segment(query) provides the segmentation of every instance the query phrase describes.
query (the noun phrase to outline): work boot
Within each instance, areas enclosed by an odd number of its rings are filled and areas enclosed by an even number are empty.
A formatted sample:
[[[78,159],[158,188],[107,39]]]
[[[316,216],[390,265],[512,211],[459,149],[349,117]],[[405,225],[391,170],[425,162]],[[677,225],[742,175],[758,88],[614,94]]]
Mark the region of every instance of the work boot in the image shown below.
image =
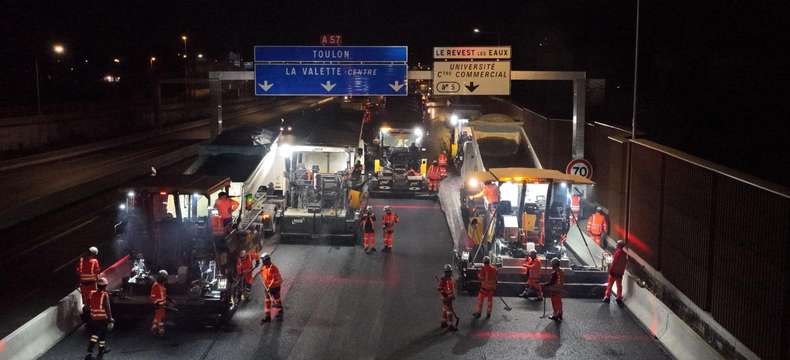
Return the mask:
[[[625,306],[624,305],[623,300],[621,299],[616,299],[617,305],[621,307]]]
[[[481,317],[481,313],[480,312],[476,312],[471,315],[475,318],[479,318]]]
[[[486,315],[486,319],[489,319],[491,317],[491,313],[489,312],[487,312]]]
[[[454,325],[449,325],[447,330],[451,332],[454,332],[458,330]]]
[[[374,247],[371,247],[371,252],[375,252],[378,250]]]
[[[84,360],[94,360],[93,354],[91,353],[90,353],[85,356]]]
[[[99,350],[98,354],[96,358],[96,360],[102,360],[104,355],[105,354],[109,352],[110,352],[110,350],[105,348],[99,348]]]
[[[446,322],[442,321],[440,327],[443,328],[447,328],[448,326],[448,324]]]
[[[275,317],[276,320],[279,321],[283,321],[284,311],[282,310],[280,310]]]
[[[261,324],[263,324],[271,321],[271,318],[269,314],[268,313],[264,315],[264,316],[261,320]]]
[[[551,315],[553,316],[549,316],[548,318],[555,321],[560,321],[560,318],[556,315]]]
[[[602,302],[608,304],[610,303],[610,298],[608,297],[606,297],[602,299]]]

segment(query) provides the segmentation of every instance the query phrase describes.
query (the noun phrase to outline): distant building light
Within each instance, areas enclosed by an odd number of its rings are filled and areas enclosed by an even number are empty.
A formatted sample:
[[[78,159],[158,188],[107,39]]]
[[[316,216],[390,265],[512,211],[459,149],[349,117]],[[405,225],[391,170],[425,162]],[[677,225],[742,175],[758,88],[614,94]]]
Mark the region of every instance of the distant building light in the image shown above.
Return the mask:
[[[65,48],[63,45],[59,44],[55,44],[53,47],[53,51],[57,54],[62,54],[65,52]]]
[[[197,53],[197,58],[200,59],[201,59],[205,56],[201,53],[199,53],[198,55]]]
[[[114,63],[118,64],[120,63],[120,59],[116,58],[114,58],[113,61]]]

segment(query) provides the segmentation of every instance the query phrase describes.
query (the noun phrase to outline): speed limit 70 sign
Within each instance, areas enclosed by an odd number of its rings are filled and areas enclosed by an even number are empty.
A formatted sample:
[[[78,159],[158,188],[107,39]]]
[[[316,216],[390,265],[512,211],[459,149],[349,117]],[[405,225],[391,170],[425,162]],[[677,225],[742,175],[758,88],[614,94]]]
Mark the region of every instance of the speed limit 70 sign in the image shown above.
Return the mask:
[[[593,170],[591,163],[587,160],[583,159],[575,159],[570,161],[566,167],[566,173],[569,174],[578,175],[590,179],[592,178]]]

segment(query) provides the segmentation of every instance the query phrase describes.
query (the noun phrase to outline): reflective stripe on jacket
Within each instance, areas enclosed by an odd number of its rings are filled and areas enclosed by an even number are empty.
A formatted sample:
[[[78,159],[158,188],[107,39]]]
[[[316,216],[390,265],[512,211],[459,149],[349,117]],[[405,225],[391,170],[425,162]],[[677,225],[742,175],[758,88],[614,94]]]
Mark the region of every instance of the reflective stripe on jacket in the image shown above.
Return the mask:
[[[86,283],[96,282],[100,271],[100,266],[98,260],[94,258],[89,259],[81,258],[76,269],[79,274],[81,282]]]
[[[108,293],[105,291],[95,290],[91,291],[89,301],[90,315],[92,320],[104,320],[108,319],[108,315],[106,310],[104,306]]]
[[[602,234],[607,232],[607,226],[605,216],[601,214],[596,212],[588,220],[587,227],[587,231],[591,234],[598,236]]]
[[[281,287],[282,283],[282,278],[280,273],[277,267],[273,264],[267,266],[265,265],[261,266],[260,275],[264,286],[268,289]]]

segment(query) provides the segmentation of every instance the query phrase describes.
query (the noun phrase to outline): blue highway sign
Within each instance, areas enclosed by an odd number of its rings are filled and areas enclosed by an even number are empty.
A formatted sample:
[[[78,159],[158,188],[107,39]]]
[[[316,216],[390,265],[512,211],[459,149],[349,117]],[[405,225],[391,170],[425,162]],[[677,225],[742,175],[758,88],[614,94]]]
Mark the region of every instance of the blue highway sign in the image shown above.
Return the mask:
[[[313,96],[332,95],[377,96],[407,96],[407,64],[255,64],[255,95],[260,96]]]
[[[401,62],[406,63],[408,59],[408,46],[255,46],[254,51],[254,61],[257,62]]]

